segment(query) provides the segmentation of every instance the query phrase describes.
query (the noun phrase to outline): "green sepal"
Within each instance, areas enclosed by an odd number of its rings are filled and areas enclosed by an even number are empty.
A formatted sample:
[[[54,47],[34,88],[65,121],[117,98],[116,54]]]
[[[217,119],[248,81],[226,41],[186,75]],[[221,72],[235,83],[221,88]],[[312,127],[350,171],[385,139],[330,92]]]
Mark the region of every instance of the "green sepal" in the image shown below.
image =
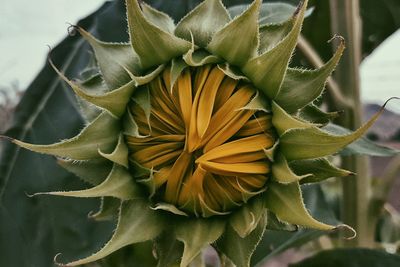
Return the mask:
[[[260,220],[265,214],[265,207],[264,202],[262,197],[257,196],[252,199],[245,205],[243,205],[240,209],[236,211],[230,216],[229,221],[230,225],[236,232],[241,238],[244,238],[250,234],[257,226]]]
[[[170,82],[170,84],[165,86],[168,86],[169,92],[172,92],[176,82],[183,71],[184,69],[188,67],[188,65],[183,59],[178,57],[179,58],[174,58],[171,63]]]
[[[189,218],[187,219],[182,219],[176,223],[175,230],[176,238],[184,243],[184,250],[180,266],[185,267],[189,265],[196,256],[200,253],[203,248],[212,243],[216,241],[223,233],[225,228],[225,224],[224,220],[216,219],[208,218],[210,219],[196,218]]]
[[[130,97],[136,88],[135,83],[131,81],[114,90],[108,92],[95,94],[87,92],[82,88],[75,82],[71,81],[62,73],[57,69],[51,61],[50,63],[53,68],[62,79],[72,88],[76,95],[77,95],[84,100],[98,107],[107,111],[114,116],[118,118],[122,116],[124,113],[126,106],[129,101]]]
[[[272,178],[277,182],[283,184],[288,184],[293,182],[297,182],[310,176],[312,175],[307,173],[306,174],[300,175],[297,174],[293,172],[284,156],[280,153],[277,153],[277,156],[276,156],[271,168],[272,168]]]
[[[139,88],[132,97],[133,102],[134,102],[142,108],[145,114],[149,129],[151,130],[150,118],[151,114],[151,108],[150,89],[147,87],[143,87],[145,88]]]
[[[91,93],[104,93],[110,90],[105,84],[103,79],[100,73],[98,73],[86,79],[81,81],[77,79],[76,84],[86,92]],[[94,120],[102,111],[102,109],[77,96],[76,98],[80,108],[80,112],[84,118],[86,122],[90,122]]]
[[[267,191],[265,195],[266,205],[267,209],[274,213],[279,219],[285,222],[296,225],[302,226],[308,228],[323,230],[331,230],[336,228],[330,225],[325,224],[318,221],[311,217],[304,205],[301,192],[300,187],[298,182],[294,182],[289,184],[282,184],[275,182],[268,183],[268,187]]]
[[[96,212],[90,212],[87,217],[96,221],[108,221],[117,218],[121,204],[121,200],[117,198],[111,197],[102,197],[101,200],[100,209]]]
[[[194,44],[194,41],[192,41],[192,46],[190,50],[185,54],[182,57],[185,63],[190,66],[195,67],[199,67],[208,64],[216,64],[222,62],[221,58],[215,55],[213,55],[206,51],[202,49],[196,50],[196,48]]]
[[[142,68],[145,69],[168,62],[173,58],[183,54],[189,50],[191,46],[190,42],[177,37],[161,29],[147,19],[146,19],[141,10],[137,0],[126,0],[128,22],[130,38],[134,51],[138,54]]]
[[[266,228],[266,217],[262,216],[256,228],[248,235],[244,238],[241,238],[235,230],[229,225],[228,225],[226,230],[220,239],[216,243],[217,250],[222,252],[225,255],[238,267],[250,267],[250,260],[252,255],[254,251],[261,239]]]
[[[245,106],[239,109],[242,110],[252,110],[261,111],[267,113],[271,113],[271,107],[267,100],[264,96],[260,95],[260,93],[261,92],[257,91],[255,97]]]
[[[285,132],[291,129],[300,129],[309,128],[313,126],[312,124],[304,121],[302,121],[292,116],[286,112],[283,108],[279,106],[276,102],[272,101],[272,112],[273,114],[272,119],[272,123],[280,136]]]
[[[144,16],[148,21],[156,26],[161,29],[167,32],[172,34],[173,33],[175,29],[175,25],[173,20],[170,16],[165,13],[158,10],[152,7],[146,3],[141,1],[140,5]]]
[[[183,253],[183,245],[181,241],[176,240],[175,233],[170,229],[166,229],[160,236],[155,239],[154,243],[154,247],[157,260],[158,260],[157,267],[174,266],[178,266]]]
[[[379,145],[371,141],[365,137],[361,137],[354,142],[350,144],[338,153],[343,156],[354,155],[365,155],[381,157],[388,157],[398,155],[400,154],[400,150]],[[339,134],[351,134],[351,131],[341,126],[331,123],[323,127],[323,130],[336,135]]]
[[[189,215],[183,211],[179,209],[175,206],[171,204],[167,203],[158,203],[153,207],[151,207],[152,209],[157,210],[163,210],[172,213],[176,215],[184,216],[188,217]]]
[[[129,76],[125,69],[129,69],[131,72],[136,73],[140,72],[139,58],[134,52],[130,44],[118,43],[110,43],[102,42],[98,40],[88,32],[77,26],[77,29],[84,39],[87,40],[93,49],[100,69],[105,82],[110,89],[119,88],[130,81]]]
[[[78,160],[85,160],[99,158],[98,149],[105,151],[109,151],[113,149],[117,142],[119,134],[119,121],[114,118],[106,112],[103,112],[91,123],[84,128],[81,133],[74,137],[58,143],[47,145],[39,145],[31,144],[21,141],[15,139],[11,139],[13,143],[17,144],[19,146],[35,152],[40,153]]]
[[[289,164],[291,169],[298,175],[310,175],[300,181],[300,184],[321,182],[322,181],[332,177],[340,177],[354,175],[351,171],[348,171],[337,167],[332,164],[327,159],[323,158],[318,159],[304,160],[293,161]]]
[[[292,113],[312,102],[320,96],[324,90],[326,81],[333,71],[338,63],[345,48],[344,40],[341,38],[340,44],[332,58],[323,66],[321,68],[314,70],[288,69],[281,88],[279,92],[274,100],[280,105],[285,108],[286,112]]]
[[[148,192],[148,199],[151,199],[154,195],[156,191],[156,186],[154,180],[154,172],[156,172],[152,169],[149,169],[142,166],[138,163],[134,161],[130,161],[130,165],[131,169],[130,170],[131,174],[135,179],[137,182],[143,185],[147,188]]]
[[[207,46],[215,32],[219,31],[224,26],[230,21],[230,16],[226,9],[220,0],[205,0],[183,18],[178,24],[175,30],[175,35],[181,38],[186,40],[191,41],[191,34],[194,38],[194,43],[199,46],[204,48]]]
[[[225,64],[218,64],[218,68],[227,76],[235,80],[242,80],[246,82],[251,82],[240,70],[231,65],[227,63],[223,63]]]
[[[273,146],[271,148],[267,149],[263,149],[263,150],[265,154],[269,161],[270,160],[272,162],[276,161],[275,160],[275,156],[277,153],[279,146],[279,139],[277,139]]]
[[[81,161],[61,159],[57,159],[57,162],[59,165],[80,178],[84,181],[92,185],[97,185],[101,183],[106,179],[112,168],[113,163],[105,159],[100,158],[98,159],[93,159],[85,161]]]
[[[268,211],[266,216],[267,218],[267,224],[266,229],[270,230],[279,231],[283,231],[294,232],[298,231],[298,226],[296,225],[287,223],[282,221],[277,218],[275,214],[269,211]]]
[[[292,129],[285,132],[280,138],[280,150],[285,156],[289,160],[318,158],[333,154],[339,151],[349,144],[361,137],[373,124],[378,118],[383,111],[387,101],[378,112],[373,116],[365,124],[355,131],[345,135],[333,135],[330,133],[316,127],[312,127],[304,129]]]
[[[98,152],[101,156],[115,163],[125,167],[128,168],[129,163],[128,160],[128,148],[126,144],[125,145],[124,137],[121,133],[119,136],[118,142],[115,148],[111,153],[108,153],[102,152],[99,148]]]
[[[297,44],[297,39],[300,33],[308,0],[304,0],[300,9],[295,15],[295,21],[293,27],[287,36],[278,44],[270,50],[248,61],[244,66],[242,70],[258,89],[262,90],[270,99],[274,99],[279,92],[281,86],[292,54]]]
[[[141,189],[139,187],[134,181],[132,177],[128,171],[124,168],[116,164],[115,164],[107,178],[100,184],[92,188],[87,189],[83,190],[71,191],[55,191],[51,192],[39,193],[33,195],[44,195],[42,194],[51,195],[86,198],[95,197],[113,197],[118,198],[122,200],[126,200],[138,198],[142,197]]]
[[[109,242],[98,252],[86,258],[75,261],[65,264],[58,264],[62,266],[78,266],[84,264],[90,263],[103,258],[107,256],[121,248],[131,244],[142,242],[156,238],[161,232],[165,226],[164,218],[155,211],[149,209],[148,202],[144,200],[132,200],[121,203],[121,205],[118,223],[113,236]]]
[[[298,117],[305,120],[315,124],[324,125],[328,124],[329,122],[338,117],[342,113],[338,111],[334,112],[325,112],[320,109],[315,105],[313,104],[309,104],[299,110],[298,115]]]
[[[258,52],[261,54],[272,49],[273,48],[283,40],[289,33],[293,27],[295,21],[293,17],[282,23],[278,24],[268,24],[261,26],[259,30],[260,32],[260,43]]]
[[[235,18],[225,26],[214,34],[210,43],[208,44],[207,49],[213,54],[215,54],[223,58],[232,65],[242,66],[251,58],[257,55],[257,51],[259,43],[258,16],[259,9],[262,2],[261,0],[255,0],[246,11],[239,16]]]
[[[149,69],[145,74],[140,75],[136,75],[127,69],[126,70],[128,73],[130,77],[134,82],[134,85],[137,87],[148,83],[155,79],[156,77],[160,75],[161,72],[165,69],[165,65],[163,64],[153,68]]]
[[[139,134],[139,128],[131,112],[128,107],[128,109],[126,111],[122,121],[123,123],[123,134],[130,136],[137,137],[146,137]]]
[[[281,24],[289,20],[296,11],[297,7],[293,5],[282,2],[274,2],[270,3],[262,3],[259,14],[259,25],[276,25]],[[243,12],[248,8],[248,4],[242,4],[240,5],[236,5],[228,8],[229,14],[230,12],[231,17],[235,17]],[[311,8],[306,11],[305,16],[310,16],[314,8]]]

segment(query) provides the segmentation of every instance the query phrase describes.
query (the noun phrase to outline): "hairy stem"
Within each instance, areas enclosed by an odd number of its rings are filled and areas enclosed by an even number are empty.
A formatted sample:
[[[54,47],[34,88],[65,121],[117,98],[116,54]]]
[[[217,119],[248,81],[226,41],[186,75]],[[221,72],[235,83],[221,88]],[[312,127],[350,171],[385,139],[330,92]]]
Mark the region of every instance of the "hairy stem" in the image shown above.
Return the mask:
[[[353,129],[358,128],[362,122],[362,105],[360,99],[360,84],[359,65],[361,61],[361,21],[359,13],[359,0],[330,0],[331,20],[332,29],[333,33],[338,34],[344,37],[347,45],[347,49],[344,54],[341,62],[335,72],[335,78],[338,83],[343,95],[353,103],[353,107],[344,107],[345,114],[338,123],[348,128]],[[374,245],[374,234],[368,225],[368,210],[371,192],[370,183],[368,158],[351,156],[343,159],[343,167],[358,174],[355,176],[344,179],[342,184],[343,192],[341,207],[341,214],[343,222],[355,228],[357,232],[357,237],[349,241],[344,241],[344,245],[354,247],[354,246],[371,247]]]

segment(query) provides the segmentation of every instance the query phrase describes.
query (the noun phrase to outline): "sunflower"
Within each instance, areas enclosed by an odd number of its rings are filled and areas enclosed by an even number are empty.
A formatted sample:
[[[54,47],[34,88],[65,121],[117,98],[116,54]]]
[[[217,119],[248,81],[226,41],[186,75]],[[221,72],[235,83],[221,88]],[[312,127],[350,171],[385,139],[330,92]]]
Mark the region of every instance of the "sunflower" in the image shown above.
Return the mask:
[[[332,57],[321,69],[307,70],[288,67],[300,33],[308,1],[302,2],[292,16],[284,23],[259,25],[259,16],[262,0],[256,0],[240,14],[232,18],[220,0],[206,0],[190,12],[176,26],[169,16],[135,0],[126,0],[130,43],[107,43],[98,40],[83,29],[76,28],[93,48],[100,73],[84,81],[71,81],[53,66],[60,76],[77,95],[88,124],[76,137],[49,145],[30,144],[17,140],[11,140],[20,146],[33,151],[56,156],[61,165],[94,186],[88,190],[49,192],[45,194],[78,197],[102,197],[101,210],[91,216],[100,220],[118,214],[118,223],[111,239],[100,251],[86,258],[67,263],[62,266],[76,266],[98,260],[125,246],[150,240],[154,241],[160,266],[167,266],[171,263],[163,252],[170,250],[171,243],[162,240],[180,240],[184,245],[180,266],[187,266],[203,249],[210,244],[239,267],[249,266],[250,257],[262,236],[270,218],[298,226],[328,231],[340,228],[314,220],[303,204],[300,184],[318,182],[333,176],[346,176],[352,173],[332,165],[327,157],[339,151],[362,135],[377,118],[378,114],[356,131],[342,136],[334,135],[322,129],[328,118],[334,117],[337,113],[325,113],[312,103],[322,94],[326,80],[335,68],[344,49],[343,39]]]

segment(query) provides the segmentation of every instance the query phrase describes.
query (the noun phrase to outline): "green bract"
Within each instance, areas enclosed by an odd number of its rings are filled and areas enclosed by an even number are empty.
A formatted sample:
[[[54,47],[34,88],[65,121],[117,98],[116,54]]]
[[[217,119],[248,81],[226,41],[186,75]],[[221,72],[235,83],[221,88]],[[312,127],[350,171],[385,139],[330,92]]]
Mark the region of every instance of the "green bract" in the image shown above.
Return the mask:
[[[267,210],[285,223],[322,230],[333,230],[342,226],[332,226],[313,219],[304,206],[299,184],[318,182],[334,176],[346,176],[352,173],[333,166],[326,157],[339,151],[360,137],[378,117],[379,113],[358,130],[344,135],[334,135],[320,127],[324,125],[307,121],[306,117],[320,116],[323,122],[329,116],[313,105],[313,101],[322,94],[326,80],[337,64],[344,49],[343,39],[330,60],[321,69],[311,70],[293,69],[288,66],[299,36],[307,5],[305,0],[286,22],[260,25],[258,12],[265,9],[261,0],[256,0],[242,13],[233,19],[220,0],[206,0],[188,14],[176,26],[169,16],[135,0],[126,0],[130,43],[107,43],[99,41],[83,29],[77,28],[94,50],[100,73],[83,82],[69,80],[55,68],[62,79],[69,84],[78,97],[88,124],[76,137],[50,145],[36,145],[14,140],[19,146],[33,151],[58,156],[60,165],[94,186],[90,189],[67,192],[49,192],[45,194],[79,197],[102,197],[101,211],[91,216],[100,220],[109,218],[111,214],[119,214],[118,225],[110,241],[98,252],[86,258],[65,264],[65,266],[76,266],[98,260],[127,245],[154,239],[159,266],[169,266],[171,259],[166,256],[173,242],[165,242],[166,237],[184,242],[180,266],[185,267],[210,243],[239,267],[247,267],[253,252],[268,225]],[[246,139],[224,134],[235,126],[220,129],[204,141],[217,113],[213,108],[228,102],[223,96],[225,85],[216,85],[214,92],[205,87],[205,94],[191,97],[198,89],[183,90],[196,84],[194,73],[200,72],[210,67],[224,80],[247,88],[251,98],[231,113],[241,112],[256,120],[262,118],[269,121],[268,145],[252,150],[234,151],[226,157],[228,145]],[[152,120],[157,111],[165,111],[161,104],[156,110],[152,88],[161,78],[169,96],[163,98],[172,105],[174,93],[178,94],[177,115],[174,122],[183,133],[164,137],[156,136],[157,128]],[[141,157],[136,154],[140,141],[149,138],[159,138],[148,146],[158,147],[159,139],[171,141],[172,136],[181,155],[171,158],[174,172],[167,168],[145,165],[149,157]],[[216,176],[209,187],[194,184],[199,180],[190,180],[195,174],[175,162],[190,161],[193,166],[200,169],[197,177],[204,177],[210,173]],[[222,180],[229,181],[230,177],[235,177],[235,184],[227,183],[233,190],[221,186]],[[200,114],[193,115],[192,99]],[[192,126],[195,122],[195,138],[190,137]],[[166,155],[154,153],[156,161]],[[142,115],[131,112],[139,107]],[[257,137],[264,138],[267,134],[257,133]],[[191,185],[187,194],[181,193]],[[149,125],[147,133],[142,125]],[[155,152],[166,152],[167,148]]]

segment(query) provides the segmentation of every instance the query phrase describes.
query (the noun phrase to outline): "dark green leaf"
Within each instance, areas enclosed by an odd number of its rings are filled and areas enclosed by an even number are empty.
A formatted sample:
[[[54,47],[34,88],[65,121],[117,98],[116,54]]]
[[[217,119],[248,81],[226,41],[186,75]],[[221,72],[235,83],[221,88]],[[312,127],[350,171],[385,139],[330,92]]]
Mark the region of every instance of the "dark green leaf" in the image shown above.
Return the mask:
[[[331,250],[323,251],[312,257],[306,259],[298,263],[290,265],[292,267],[339,267],[343,266],[350,267],[396,267],[400,266],[400,256],[391,254],[381,251],[377,250],[365,249],[337,249]]]

